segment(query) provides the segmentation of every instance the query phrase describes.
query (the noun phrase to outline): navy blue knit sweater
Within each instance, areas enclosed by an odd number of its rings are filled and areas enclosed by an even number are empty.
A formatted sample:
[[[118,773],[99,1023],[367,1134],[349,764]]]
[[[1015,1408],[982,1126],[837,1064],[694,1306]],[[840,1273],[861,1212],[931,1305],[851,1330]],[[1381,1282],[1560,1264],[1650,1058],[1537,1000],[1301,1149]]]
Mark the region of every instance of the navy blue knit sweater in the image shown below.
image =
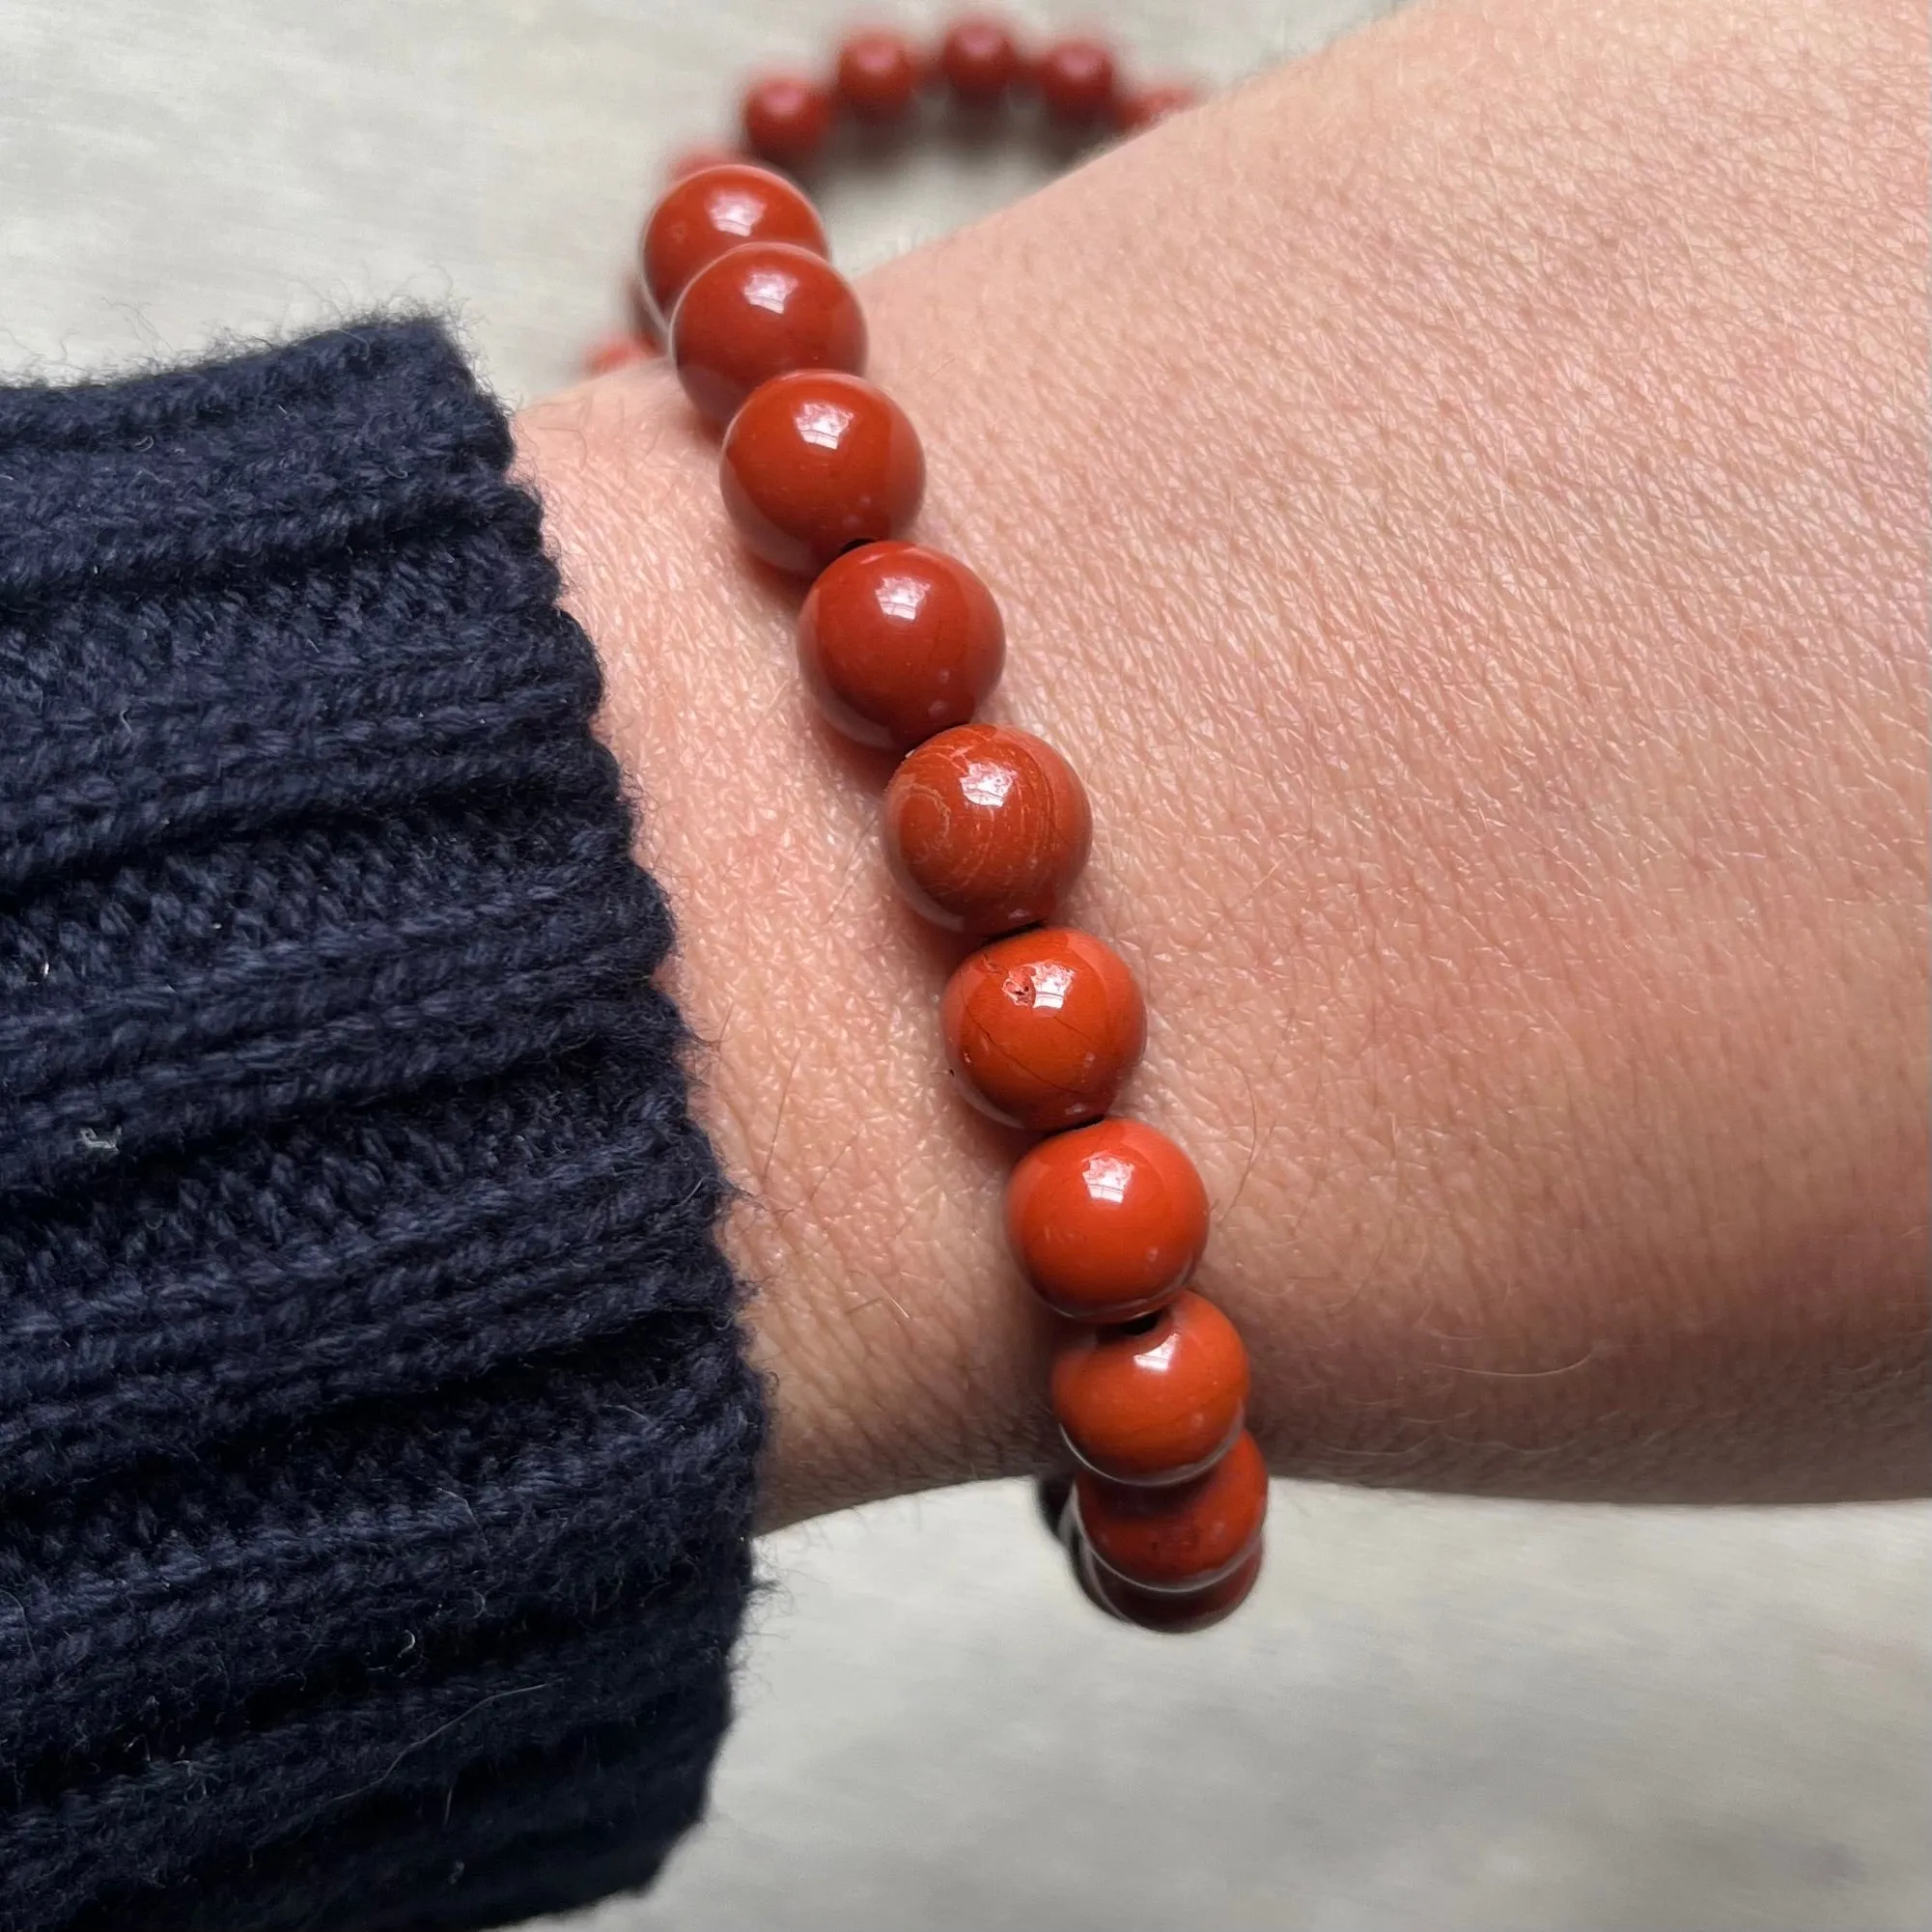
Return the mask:
[[[701,1807],[747,1586],[750,1481],[762,1418],[714,1232],[721,1181],[686,1106],[679,1017],[651,981],[670,938],[665,905],[636,866],[615,768],[588,731],[600,686],[590,644],[559,608],[534,501],[507,482],[508,428],[434,328],[362,327],[194,373],[76,390],[0,392],[0,1926],[7,1932],[373,1932],[486,1926],[645,1881]]]

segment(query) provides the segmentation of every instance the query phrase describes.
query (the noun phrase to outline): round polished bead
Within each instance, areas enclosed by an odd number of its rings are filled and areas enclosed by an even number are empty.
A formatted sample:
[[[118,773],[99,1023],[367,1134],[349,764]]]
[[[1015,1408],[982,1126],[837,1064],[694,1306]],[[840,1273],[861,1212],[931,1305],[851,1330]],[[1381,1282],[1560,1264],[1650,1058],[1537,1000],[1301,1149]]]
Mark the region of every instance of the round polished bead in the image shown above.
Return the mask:
[[[1066,760],[1046,742],[1016,728],[967,723],[936,736],[906,756],[885,790],[883,819],[887,861],[903,893],[920,914],[947,930],[986,936],[1011,932],[1050,918],[1084,865],[1091,840],[1091,816],[1084,789]]]
[[[1145,1014],[1139,989],[1119,954],[1090,935],[1068,928],[1041,928],[994,942],[966,959],[950,978],[941,1001],[941,1021],[949,1064],[968,1099],[997,1121],[1050,1133],[1106,1114],[1145,1046]]]
[[[949,28],[941,42],[938,60],[938,70],[955,98],[967,106],[988,107],[997,104],[1024,73],[1024,61],[1014,32],[1005,22],[990,14],[962,17]]]
[[[802,369],[863,370],[867,332],[858,300],[851,286],[822,256],[790,243],[754,240],[729,251],[692,276],[676,304],[669,331],[669,349],[681,384],[701,414],[717,425],[728,422],[754,388],[776,376]]]
[[[924,459],[917,436],[906,415],[884,393],[856,376],[814,369],[777,377],[753,391],[729,424],[722,446],[720,474],[725,506],[749,548],[766,562],[794,574],[814,575],[848,547],[896,536],[912,520],[924,490]]]
[[[807,689],[828,721],[858,743],[903,750],[970,717],[998,681],[1004,658],[1004,630],[998,608],[982,581],[960,561],[942,552],[908,543],[875,543],[842,555],[819,576],[800,610],[797,637],[799,665]]]
[[[1081,1584],[1097,1606],[1120,1620],[1152,1632],[1176,1635],[1204,1631],[1231,1615],[1250,1596],[1261,1571],[1264,1554],[1259,1547],[1225,1577],[1200,1589],[1177,1591],[1144,1589],[1116,1577],[1096,1562],[1083,1546],[1078,1558]]]
[[[917,50],[905,35],[888,29],[862,29],[848,36],[839,48],[834,80],[839,99],[855,118],[871,124],[888,124],[901,118],[910,109],[920,85],[921,64]]]
[[[1130,1582],[1150,1589],[1201,1590],[1234,1572],[1257,1549],[1268,1505],[1267,1465],[1252,1435],[1243,1431],[1229,1450],[1209,1470],[1186,1482],[1161,1487],[1117,1484],[1083,1470],[1076,1476],[1075,1495],[1080,1532],[1100,1566]]]
[[[668,314],[678,295],[697,272],[729,251],[754,239],[789,242],[824,256],[826,252],[826,233],[810,201],[792,183],[768,169],[742,161],[704,168],[670,186],[645,223],[640,249],[644,284],[661,314]]]
[[[1247,1357],[1239,1334],[1224,1314],[1199,1295],[1186,1291],[1156,1314],[1125,1327],[1078,1330],[1065,1336],[1054,1352],[1050,1374],[1052,1407],[1068,1445],[1087,1468],[1119,1483],[1162,1484],[1186,1480],[1203,1473],[1226,1452],[1243,1424],[1249,1383]]]
[[[1208,1237],[1209,1202],[1194,1162],[1172,1140],[1141,1122],[1116,1116],[1049,1140],[1029,1151],[1016,1165],[1007,1188],[1005,1213],[1008,1240],[1022,1273],[1049,1306],[1072,1319],[1093,1322],[1125,1322],[1163,1305],[1185,1285],[1200,1258]]]
[[[1168,83],[1142,88],[1121,95],[1114,107],[1116,125],[1126,133],[1137,132],[1170,116],[1198,104],[1198,90],[1184,83]]]
[[[586,377],[602,376],[623,367],[655,359],[660,352],[658,346],[648,338],[627,330],[614,332],[598,339],[584,352],[581,365]]]
[[[742,101],[742,126],[748,151],[778,166],[798,170],[809,168],[819,155],[830,127],[831,102],[826,89],[801,75],[770,74],[752,81]]]
[[[1118,83],[1113,53],[1098,40],[1077,37],[1056,41],[1044,49],[1034,64],[1033,76],[1048,113],[1058,122],[1079,125],[1094,123],[1110,115]]]

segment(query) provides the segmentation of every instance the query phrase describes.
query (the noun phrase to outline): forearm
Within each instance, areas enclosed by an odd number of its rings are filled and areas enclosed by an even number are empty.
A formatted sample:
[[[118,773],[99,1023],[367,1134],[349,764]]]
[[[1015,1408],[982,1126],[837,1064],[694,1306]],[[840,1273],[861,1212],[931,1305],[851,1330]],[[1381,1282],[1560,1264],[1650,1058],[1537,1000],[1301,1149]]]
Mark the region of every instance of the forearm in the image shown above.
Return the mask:
[[[1156,1030],[1131,1103],[1195,1153],[1218,1209],[1203,1284],[1242,1321],[1257,1358],[1256,1420],[1279,1468],[1360,1478],[1611,1495],[1864,1495],[1923,1481],[1923,1111],[1918,645],[1923,524],[1923,28],[1906,9],[1672,4],[1427,7],[1141,140],[1027,204],[870,278],[875,371],[920,425],[934,484],[921,534],[971,560],[1002,600],[1014,647],[998,708],[1066,749],[1096,799],[1100,842],[1071,916],[1117,941],[1146,979]],[[745,1196],[732,1230],[779,1396],[773,1518],[913,1485],[1036,1468],[1050,1450],[1037,1394],[1044,1335],[998,1246],[998,1140],[945,1090],[932,1009],[949,951],[894,903],[875,848],[876,772],[812,723],[790,664],[790,593],[745,565],[716,506],[712,452],[662,372],[618,378],[530,413],[522,435],[581,618],[606,658],[609,738],[646,796],[647,852],[683,919],[677,994],[704,1039],[708,1120]]]

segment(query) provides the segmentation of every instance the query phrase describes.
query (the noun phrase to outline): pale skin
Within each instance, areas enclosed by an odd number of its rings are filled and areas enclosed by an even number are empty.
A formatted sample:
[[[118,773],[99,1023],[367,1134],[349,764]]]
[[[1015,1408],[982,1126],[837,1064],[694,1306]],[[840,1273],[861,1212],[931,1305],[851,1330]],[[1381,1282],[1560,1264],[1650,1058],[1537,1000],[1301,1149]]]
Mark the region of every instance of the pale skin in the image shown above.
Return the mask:
[[[872,367],[922,432],[932,485],[916,534],[969,560],[1005,609],[1010,668],[991,713],[1048,736],[1084,774],[1098,817],[1095,858],[1067,914],[1119,945],[1148,993],[1151,1044],[1124,1104],[1190,1149],[1216,1206],[1202,1286],[1236,1317],[1255,1359],[1254,1424],[1277,1471],[1342,1480],[1611,1499],[1823,1499],[1919,1493],[1926,1485],[1925,435],[1926,47],[1922,9],[1886,0],[1441,0],[1142,136],[1022,205],[865,278]],[[576,611],[607,665],[606,733],[642,804],[641,847],[681,921],[671,984],[697,1035],[698,1105],[742,1196],[725,1228],[775,1400],[768,1524],[930,1485],[1044,1470],[1054,1458],[1042,1389],[1048,1333],[1003,1250],[999,1190],[1016,1146],[948,1090],[934,1014],[958,951],[896,903],[877,847],[879,764],[814,720],[791,658],[797,589],[746,562],[717,504],[714,449],[662,368],[624,372],[527,411],[519,434]]]

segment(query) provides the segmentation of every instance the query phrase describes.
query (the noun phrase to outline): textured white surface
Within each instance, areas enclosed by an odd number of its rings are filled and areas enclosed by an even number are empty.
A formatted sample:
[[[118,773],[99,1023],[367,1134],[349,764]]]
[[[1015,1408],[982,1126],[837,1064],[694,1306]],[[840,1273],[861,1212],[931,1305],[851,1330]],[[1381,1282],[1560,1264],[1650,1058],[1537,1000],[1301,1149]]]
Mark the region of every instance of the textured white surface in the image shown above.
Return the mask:
[[[1916,1511],[1645,1513],[1381,1497],[1277,1484],[1268,1576],[1243,1618],[1179,1642],[1094,1625],[1017,1486],[910,1502],[788,1534],[770,1552],[782,1588],[766,1607],[712,1821],[651,1900],[597,1916],[594,1932],[1030,1927],[1046,1932],[1922,1932],[1927,1916],[1927,1539]]]
[[[297,0],[0,0],[0,372],[57,375],[178,356],[222,335],[272,335],[398,301],[458,312],[485,367],[514,401],[568,378],[586,334],[617,315],[616,277],[668,151],[727,133],[733,79],[756,65],[820,57],[852,9],[841,0],[332,0],[314,6]],[[1136,0],[1106,9],[1014,9],[1021,16],[1106,19],[1152,71],[1184,71],[1224,83],[1389,8],[1390,0],[1290,0],[1278,6]],[[858,267],[1013,197],[1047,175],[1047,157],[999,148],[914,154],[850,173],[826,197],[842,262]],[[934,5],[883,6],[882,14],[910,22],[939,17]]]
[[[1008,1923],[1044,1932],[1918,1932],[1931,1921],[1932,1524],[1919,1508],[1769,1513],[1590,1511],[1282,1489],[1260,1600],[1223,1632],[1176,1644],[1106,1629],[1076,1602],[1019,1489],[930,1497],[779,1537],[711,1823],[654,1895],[573,1921],[583,1932],[955,1932]],[[750,62],[817,53],[847,10],[840,0],[0,0],[0,370],[59,374],[129,366],[396,302],[454,309],[498,385],[521,398],[566,378],[583,338],[615,312],[615,276],[662,152],[717,130],[733,75]],[[1229,80],[1384,10],[1377,0],[1126,0],[1111,7],[1019,9],[1036,19],[1103,18],[1149,64]],[[850,177],[828,200],[840,254],[861,265],[1025,188],[1043,157],[948,151]]]

